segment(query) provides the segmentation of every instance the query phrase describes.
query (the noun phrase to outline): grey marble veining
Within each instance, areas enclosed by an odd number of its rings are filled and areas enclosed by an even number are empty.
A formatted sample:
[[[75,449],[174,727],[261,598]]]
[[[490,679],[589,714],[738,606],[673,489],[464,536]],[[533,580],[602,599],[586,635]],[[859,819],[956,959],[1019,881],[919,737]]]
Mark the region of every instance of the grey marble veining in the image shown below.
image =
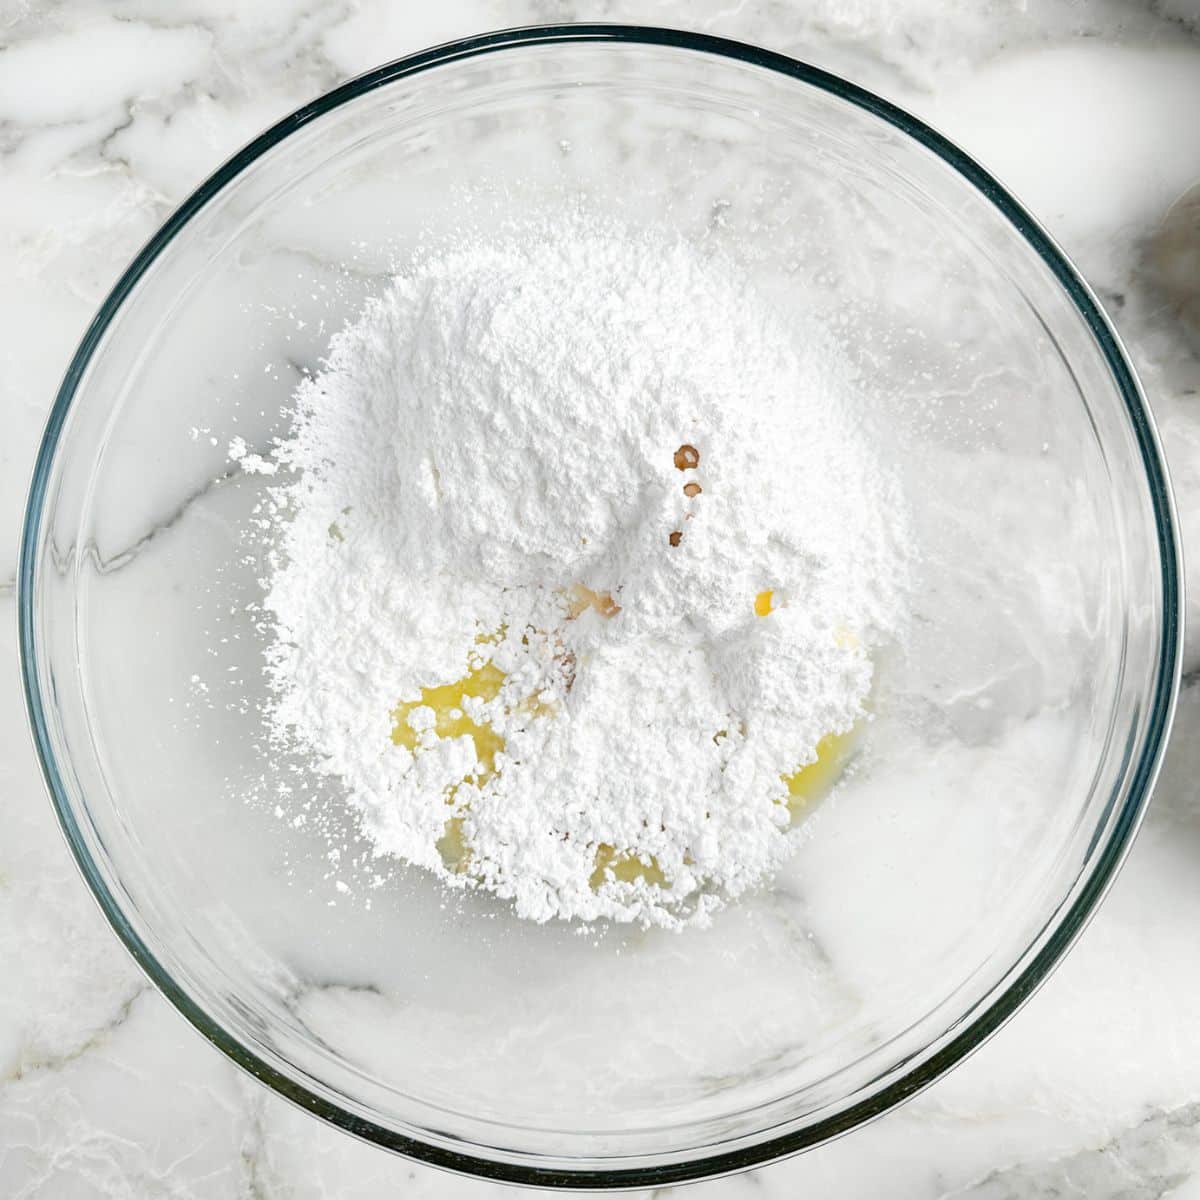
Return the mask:
[[[0,8],[0,273],[10,284],[0,291],[0,781],[0,963],[0,1196],[25,1198],[166,1197],[290,1200],[500,1196],[504,1189],[415,1167],[328,1129],[244,1079],[147,986],[99,917],[63,846],[27,743],[17,675],[12,586],[24,489],[46,411],[77,338],[124,265],[172,208],[224,158],[273,119],[377,61],[467,33],[530,22],[595,19],[687,26],[765,44],[843,73],[927,117],[1009,182],[1078,262],[1118,324],[1154,407],[1175,482],[1194,596],[1200,596],[1200,267],[1200,234],[1185,198],[1200,181],[1200,7],[1196,0],[965,0],[951,9],[932,0],[465,0],[445,5],[209,0],[11,0]],[[969,1197],[973,1199],[1200,1197],[1200,796],[1200,620],[1193,620],[1177,726],[1151,813],[1119,882],[1075,951],[1024,1012],[967,1063],[900,1111],[822,1150],[750,1175],[696,1187],[695,1197]]]

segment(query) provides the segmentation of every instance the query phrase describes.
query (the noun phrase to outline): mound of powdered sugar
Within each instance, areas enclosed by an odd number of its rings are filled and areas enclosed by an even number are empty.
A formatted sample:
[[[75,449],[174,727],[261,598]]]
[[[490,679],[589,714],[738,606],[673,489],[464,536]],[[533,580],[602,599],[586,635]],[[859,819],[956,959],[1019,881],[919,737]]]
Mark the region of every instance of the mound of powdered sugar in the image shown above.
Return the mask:
[[[904,575],[902,503],[861,429],[863,404],[837,346],[817,323],[769,308],[731,266],[683,241],[582,216],[443,247],[417,260],[335,340],[323,371],[299,389],[294,434],[276,456],[292,480],[273,489],[272,504],[284,517],[265,604],[273,619],[271,720],[279,737],[309,753],[318,770],[339,776],[377,851],[511,899],[521,917],[613,918],[671,925],[704,919],[713,908],[763,879],[786,853],[794,832],[785,778],[814,759],[820,739],[859,723],[872,679],[871,647],[898,628]]]

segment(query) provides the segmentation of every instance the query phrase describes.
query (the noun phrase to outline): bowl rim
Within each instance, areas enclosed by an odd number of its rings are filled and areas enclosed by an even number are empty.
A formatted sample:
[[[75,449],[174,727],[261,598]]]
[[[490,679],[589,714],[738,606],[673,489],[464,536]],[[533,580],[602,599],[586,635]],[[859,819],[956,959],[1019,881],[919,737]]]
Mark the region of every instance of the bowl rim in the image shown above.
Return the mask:
[[[1130,849],[1157,776],[1172,721],[1181,668],[1183,572],[1176,511],[1161,446],[1145,398],[1121,342],[1091,289],[1055,241],[999,181],[947,138],[900,107],[828,71],[780,53],[735,40],[661,27],[600,23],[523,26],[457,39],[394,60],[354,77],[290,113],[249,142],[206,179],[165,221],[124,271],[89,324],[68,367],[49,414],[33,470],[20,543],[17,578],[19,652],[26,709],[43,777],[75,862],[107,921],[150,981],[191,1024],[233,1062],[286,1099],[354,1136],[433,1166],[481,1178],[533,1186],[584,1189],[659,1187],[743,1171],[820,1145],[886,1113],[925,1088],[972,1053],[1005,1024],[1045,980],[1088,923]],[[105,883],[76,822],[57,762],[39,676],[34,593],[45,503],[58,446],[76,391],[105,332],[137,283],[195,214],[258,159],[296,131],[350,101],[391,83],[457,61],[531,45],[612,43],[676,49],[765,69],[843,100],[872,115],[931,150],[1000,212],[1042,260],[1090,331],[1121,397],[1142,459],[1155,523],[1163,593],[1163,634],[1146,734],[1131,773],[1128,795],[1070,904],[1059,910],[1037,952],[1017,961],[993,992],[933,1054],[893,1078],[879,1090],[806,1128],[678,1162],[574,1169],[520,1162],[482,1157],[480,1146],[464,1152],[395,1132],[352,1113],[279,1070],[215,1021],[176,983],[133,928]]]

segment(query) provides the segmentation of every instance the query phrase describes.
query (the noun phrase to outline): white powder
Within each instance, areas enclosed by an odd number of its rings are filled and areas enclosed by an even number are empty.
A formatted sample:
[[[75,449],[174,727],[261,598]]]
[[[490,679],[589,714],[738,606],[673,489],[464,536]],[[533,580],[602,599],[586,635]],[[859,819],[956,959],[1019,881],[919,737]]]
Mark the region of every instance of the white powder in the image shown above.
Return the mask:
[[[784,778],[815,758],[818,741],[860,723],[872,678],[871,647],[896,631],[904,580],[902,504],[862,432],[864,402],[829,333],[799,315],[771,311],[730,265],[681,241],[580,216],[442,248],[418,260],[335,341],[323,373],[300,388],[295,433],[276,458],[297,473],[273,495],[286,518],[266,601],[278,639],[270,654],[276,730],[342,782],[379,854],[397,855],[454,883],[490,888],[528,918],[610,918],[671,925],[704,920],[715,907],[764,879],[795,838]],[[472,678],[457,712],[432,688]],[[756,615],[756,597],[770,590],[773,612]]]

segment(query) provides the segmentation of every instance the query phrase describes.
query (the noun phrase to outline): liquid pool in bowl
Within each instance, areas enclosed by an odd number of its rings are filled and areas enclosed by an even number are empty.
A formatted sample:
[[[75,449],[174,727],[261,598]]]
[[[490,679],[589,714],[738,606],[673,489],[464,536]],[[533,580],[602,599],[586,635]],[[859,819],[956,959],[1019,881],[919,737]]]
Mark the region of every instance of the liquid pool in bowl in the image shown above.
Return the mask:
[[[580,25],[491,35],[420,54],[356,79],[269,130],[204,184],[135,261],[88,331],[53,412],[32,488],[20,570],[21,647],[32,719],[49,786],[73,850],[115,929],[157,985],[206,1036],[270,1087],[354,1134],[434,1163],[491,1177],[564,1186],[656,1186],[737,1169],[815,1145],[900,1102],[969,1052],[1029,995],[1082,927],[1128,847],[1157,769],[1178,675],[1179,575],[1170,493],[1146,407],[1108,324],[1072,268],[1017,204],[970,160],[912,118],[839,79],[773,54],[693,34]],[[563,189],[719,243],[779,306],[820,306],[886,405],[887,456],[900,467],[921,553],[913,637],[876,664],[875,716],[854,746],[855,771],[807,820],[805,842],[771,885],[725,910],[707,930],[585,929],[515,921],[504,904],[371,859],[336,788],[315,780],[302,761],[271,754],[262,737],[263,637],[254,613],[267,545],[244,540],[265,482],[227,460],[235,436],[259,451],[287,432],[294,385],[409,250],[464,216],[460,197],[481,186],[522,207]],[[291,788],[298,799],[290,821],[252,798]]]

